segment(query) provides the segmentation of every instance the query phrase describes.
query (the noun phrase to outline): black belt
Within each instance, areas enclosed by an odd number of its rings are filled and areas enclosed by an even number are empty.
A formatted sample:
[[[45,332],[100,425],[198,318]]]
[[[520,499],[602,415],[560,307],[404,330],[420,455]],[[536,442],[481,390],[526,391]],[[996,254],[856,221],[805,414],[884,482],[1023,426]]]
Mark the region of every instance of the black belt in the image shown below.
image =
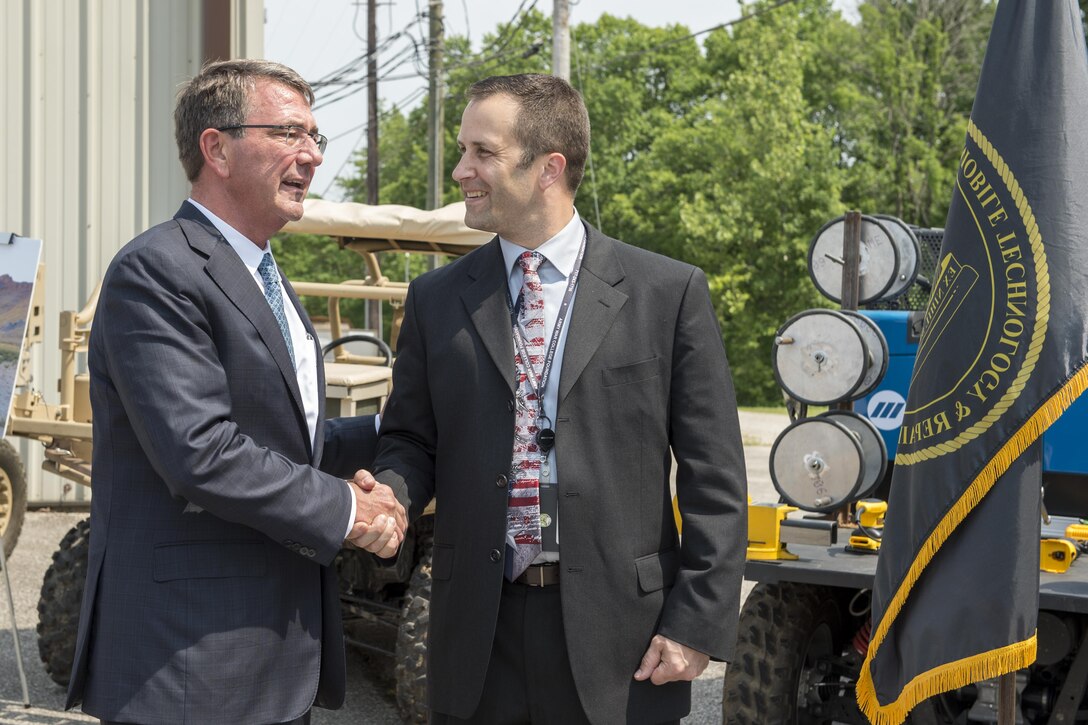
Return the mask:
[[[560,578],[560,568],[557,562],[531,565],[518,577],[514,581],[514,583],[535,587],[545,587],[559,584]]]

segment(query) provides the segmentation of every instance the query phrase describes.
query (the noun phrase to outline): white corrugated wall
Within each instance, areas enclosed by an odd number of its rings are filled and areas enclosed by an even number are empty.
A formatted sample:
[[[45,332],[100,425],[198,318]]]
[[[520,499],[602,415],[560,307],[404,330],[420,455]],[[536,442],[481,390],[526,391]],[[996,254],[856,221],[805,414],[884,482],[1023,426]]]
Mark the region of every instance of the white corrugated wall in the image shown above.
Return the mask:
[[[208,0],[0,0],[0,92],[4,101],[0,159],[0,229],[43,240],[45,275],[45,342],[32,350],[34,385],[51,405],[59,402],[58,320],[61,311],[81,309],[117,249],[142,230],[173,215],[189,188],[179,164],[173,136],[173,105],[177,86],[201,66],[203,9]],[[24,460],[31,504],[88,501],[90,492],[41,470],[40,444],[12,437]],[[263,5],[261,0],[231,0],[231,53],[237,57],[260,57],[263,52]]]

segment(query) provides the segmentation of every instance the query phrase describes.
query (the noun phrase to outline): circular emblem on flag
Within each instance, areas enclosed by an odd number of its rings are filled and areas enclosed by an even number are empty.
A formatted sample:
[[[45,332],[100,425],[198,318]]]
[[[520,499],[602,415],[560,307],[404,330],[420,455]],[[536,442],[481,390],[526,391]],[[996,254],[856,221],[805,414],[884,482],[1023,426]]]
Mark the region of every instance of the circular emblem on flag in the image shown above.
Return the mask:
[[[924,323],[899,436],[896,464],[909,465],[956,451],[998,423],[1020,395],[1036,366],[1045,336],[1050,306],[1050,286],[1045,252],[1030,204],[1009,167],[983,133],[971,121],[965,147],[959,159],[957,181],[938,264],[932,279],[932,291],[924,313]]]

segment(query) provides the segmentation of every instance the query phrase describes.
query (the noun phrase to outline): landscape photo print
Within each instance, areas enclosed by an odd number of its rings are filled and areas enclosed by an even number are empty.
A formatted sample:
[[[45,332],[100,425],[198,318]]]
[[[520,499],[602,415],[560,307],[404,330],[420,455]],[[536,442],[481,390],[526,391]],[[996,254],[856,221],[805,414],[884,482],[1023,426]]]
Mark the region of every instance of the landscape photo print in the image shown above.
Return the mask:
[[[7,233],[0,233],[0,416],[0,433],[2,433],[10,412],[10,406],[16,380],[25,328],[27,323],[42,242]]]

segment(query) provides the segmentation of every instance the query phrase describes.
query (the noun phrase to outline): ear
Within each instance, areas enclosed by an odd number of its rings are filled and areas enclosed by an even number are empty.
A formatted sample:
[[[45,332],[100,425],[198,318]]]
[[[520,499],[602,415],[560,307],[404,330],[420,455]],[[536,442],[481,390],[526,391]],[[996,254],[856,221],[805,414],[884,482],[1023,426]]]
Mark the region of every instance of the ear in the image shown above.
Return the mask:
[[[205,168],[220,178],[228,178],[230,174],[230,155],[228,146],[230,139],[227,138],[227,132],[223,132],[213,128],[204,129],[199,139],[199,144],[205,163]]]
[[[542,189],[546,189],[559,182],[561,182],[567,163],[565,156],[557,152],[552,152],[545,157],[543,169],[540,175],[540,184]]]

